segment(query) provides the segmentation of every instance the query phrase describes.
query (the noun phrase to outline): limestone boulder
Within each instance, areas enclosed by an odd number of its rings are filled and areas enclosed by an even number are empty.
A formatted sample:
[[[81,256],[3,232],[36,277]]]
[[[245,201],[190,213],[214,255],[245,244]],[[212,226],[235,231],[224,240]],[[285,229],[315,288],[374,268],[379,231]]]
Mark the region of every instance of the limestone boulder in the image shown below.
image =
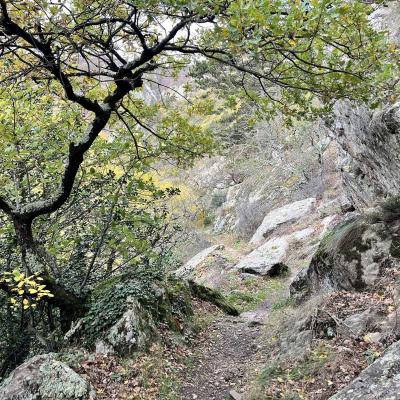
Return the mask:
[[[284,263],[285,258],[289,249],[289,236],[282,236],[284,237],[273,238],[247,255],[236,265],[235,269],[242,272],[266,276],[276,276],[287,270],[287,266]]]
[[[299,254],[299,249],[294,250],[292,245],[296,243],[301,243],[300,250],[307,253],[313,252],[313,249],[308,247],[308,242],[314,235],[316,233],[314,227],[309,227],[287,235],[279,236],[273,238],[257,248],[243,258],[234,268],[244,273],[248,273],[265,276],[277,276],[287,271],[289,264],[289,253]]]
[[[292,223],[311,212],[316,202],[316,198],[309,198],[291,203],[276,209],[268,213],[265,217],[262,223],[251,238],[250,243],[253,244],[258,245],[264,241],[266,237],[272,233],[276,229],[283,224]]]
[[[14,370],[6,380],[4,380],[0,386],[0,399],[5,400],[93,400],[97,397],[92,386],[82,377],[65,364],[57,360],[55,354],[46,354],[33,357]]]

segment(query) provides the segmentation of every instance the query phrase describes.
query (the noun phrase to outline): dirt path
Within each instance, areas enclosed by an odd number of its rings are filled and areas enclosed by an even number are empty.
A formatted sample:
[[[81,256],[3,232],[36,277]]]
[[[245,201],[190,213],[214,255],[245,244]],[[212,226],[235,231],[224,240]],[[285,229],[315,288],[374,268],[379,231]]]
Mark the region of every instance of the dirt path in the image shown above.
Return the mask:
[[[255,370],[260,361],[262,345],[259,341],[263,322],[266,318],[268,313],[268,305],[263,303],[253,312],[244,313],[239,317],[224,317],[214,322],[196,345],[197,347],[192,369],[186,372],[181,392],[182,399],[217,400],[231,399],[229,392],[233,390],[239,393],[247,381],[248,377],[254,375]]]

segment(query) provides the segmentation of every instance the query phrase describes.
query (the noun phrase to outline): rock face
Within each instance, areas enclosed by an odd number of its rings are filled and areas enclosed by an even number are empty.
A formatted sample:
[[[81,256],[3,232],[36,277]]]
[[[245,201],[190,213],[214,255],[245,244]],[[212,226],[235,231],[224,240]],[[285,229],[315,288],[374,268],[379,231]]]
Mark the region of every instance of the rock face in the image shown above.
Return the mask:
[[[262,223],[254,234],[250,241],[251,244],[259,244],[265,240],[266,236],[273,232],[276,228],[283,224],[287,223],[292,222],[302,217],[311,211],[316,201],[316,198],[308,198],[303,200],[297,201],[279,208],[275,209],[266,215]]]
[[[341,147],[342,169],[343,182],[347,193],[354,206],[359,209],[373,206],[383,199],[400,194],[400,180],[399,176],[400,166],[400,102],[373,114],[364,106],[359,106],[343,101],[336,104],[335,109],[336,121],[334,130],[337,141]]]
[[[143,309],[142,305],[134,298],[131,297],[127,299],[127,310],[115,325],[110,328],[104,339],[100,340],[96,342],[96,352],[104,354],[117,354],[125,356],[133,353],[137,351],[145,350],[154,340],[157,335],[155,325],[152,316],[148,311]]]
[[[391,1],[377,7],[377,9],[371,14],[370,18],[373,25],[378,31],[388,31],[390,39],[398,46],[400,46],[400,3],[397,1]]]
[[[386,350],[383,356],[376,361],[366,369],[348,386],[330,398],[330,400],[359,400],[376,399],[395,400],[399,398],[400,388],[400,342],[396,342]]]
[[[400,165],[399,151],[400,147],[400,103],[390,105],[379,111],[373,112],[364,106],[351,103],[347,101],[340,101],[335,106],[335,126],[333,130],[337,142],[341,148],[342,170],[343,182],[347,193],[354,206],[359,209],[373,206],[384,198],[400,195],[400,181],[399,177]],[[371,22],[377,31],[387,31],[390,39],[395,45],[400,46],[400,4],[397,0],[378,5],[370,17]]]
[[[362,217],[358,216],[339,224],[334,230],[323,239],[309,266],[301,271],[292,282],[290,289],[291,295],[298,300],[304,299],[312,293],[321,290],[362,290],[372,286],[381,275],[389,261],[391,257],[399,257],[396,252],[399,228],[397,223],[388,224],[384,222],[371,222]]]
[[[65,364],[56,360],[55,355],[51,354],[35,356],[14,370],[11,374],[0,386],[0,400],[91,400],[96,398],[94,390],[89,383]]]
[[[220,287],[223,283],[229,271],[235,263],[235,261],[229,253],[229,250],[222,245],[215,245],[201,251],[192,258],[183,266],[174,273],[180,278],[193,280],[197,283],[214,289]]]

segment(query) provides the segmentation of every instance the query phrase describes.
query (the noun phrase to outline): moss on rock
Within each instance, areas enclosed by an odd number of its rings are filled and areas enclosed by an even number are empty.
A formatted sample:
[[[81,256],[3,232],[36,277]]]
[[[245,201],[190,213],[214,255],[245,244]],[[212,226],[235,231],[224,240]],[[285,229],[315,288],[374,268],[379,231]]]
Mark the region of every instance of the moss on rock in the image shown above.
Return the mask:
[[[181,331],[189,327],[193,313],[191,301],[190,289],[187,283],[172,277],[160,278],[150,274],[137,274],[114,277],[100,284],[92,293],[87,314],[82,318],[79,329],[72,335],[73,339],[90,348],[96,343],[103,343],[102,348],[116,347],[117,352],[122,354],[145,348],[156,335],[156,325],[160,323],[166,324],[172,330]],[[126,341],[126,349],[123,344],[125,337]]]
[[[323,238],[316,253],[309,266],[296,276],[291,285],[290,291],[292,296],[299,302],[314,292],[321,290],[337,289],[342,290],[363,290],[374,284],[380,275],[387,260],[395,249],[393,239],[397,237],[397,233],[387,224],[383,222],[376,222],[371,224],[366,216],[357,216],[344,222]]]
[[[235,316],[239,315],[239,311],[227,301],[227,299],[220,292],[215,290],[199,284],[193,281],[189,281],[190,288],[193,296],[205,301],[209,302],[215,305],[227,314],[230,315]]]

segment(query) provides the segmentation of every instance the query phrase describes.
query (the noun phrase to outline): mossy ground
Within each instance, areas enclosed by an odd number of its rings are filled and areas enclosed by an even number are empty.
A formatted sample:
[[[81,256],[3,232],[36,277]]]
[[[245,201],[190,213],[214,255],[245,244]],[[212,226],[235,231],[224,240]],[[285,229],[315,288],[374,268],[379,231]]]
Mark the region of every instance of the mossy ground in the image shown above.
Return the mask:
[[[234,305],[240,312],[245,312],[253,310],[257,308],[257,306],[264,302],[269,302],[273,304],[277,298],[284,297],[286,276],[276,278],[258,277],[242,279],[235,275],[232,278],[228,286],[224,289],[224,293],[228,301]]]

